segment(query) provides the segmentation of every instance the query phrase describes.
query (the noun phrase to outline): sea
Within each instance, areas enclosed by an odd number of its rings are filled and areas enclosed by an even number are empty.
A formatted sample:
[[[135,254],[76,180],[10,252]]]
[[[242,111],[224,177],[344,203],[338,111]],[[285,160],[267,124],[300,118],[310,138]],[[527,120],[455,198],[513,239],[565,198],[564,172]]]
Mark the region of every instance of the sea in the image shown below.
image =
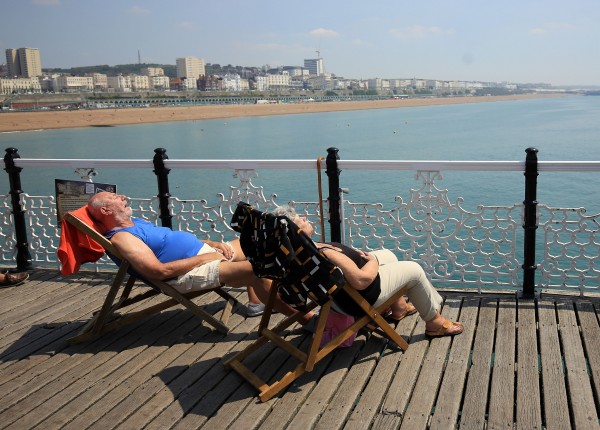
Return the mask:
[[[105,127],[94,127],[9,133],[0,133],[1,148],[15,147],[22,158],[152,159],[155,148],[165,148],[170,159],[316,159],[327,154],[327,148],[336,147],[341,160],[388,160],[523,161],[528,147],[537,148],[539,161],[600,161],[600,96],[568,96],[568,97],[320,113],[191,121]],[[448,200],[462,199],[461,205],[469,209],[481,205],[509,205],[522,203],[524,196],[524,175],[520,172],[444,172],[435,185],[448,191]],[[600,172],[543,172],[538,178],[538,202],[554,207],[585,207],[589,215],[600,212]],[[399,197],[406,201],[412,189],[418,189],[422,184],[413,172],[377,171],[352,171],[341,171],[340,184],[349,191],[343,198],[353,202],[379,202],[388,207],[396,205]],[[264,189],[265,195],[278,203],[318,200],[316,171],[264,170],[251,183]],[[202,199],[217,202],[219,193],[228,194],[230,185],[240,184],[231,171],[200,170],[172,170],[169,176],[171,194],[182,199]],[[143,198],[156,195],[156,179],[151,170],[133,169],[101,169],[94,181],[116,184],[120,193]],[[21,172],[22,190],[30,195],[54,195],[54,179],[80,179],[72,170],[49,168],[26,168]],[[8,176],[0,173],[0,191],[9,192]],[[327,175],[323,174],[325,192]]]

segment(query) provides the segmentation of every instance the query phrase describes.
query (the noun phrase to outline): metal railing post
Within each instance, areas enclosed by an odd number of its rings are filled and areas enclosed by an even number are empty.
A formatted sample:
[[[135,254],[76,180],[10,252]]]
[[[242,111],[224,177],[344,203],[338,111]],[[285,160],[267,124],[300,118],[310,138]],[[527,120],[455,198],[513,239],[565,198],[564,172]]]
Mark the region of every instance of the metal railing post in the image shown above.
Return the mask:
[[[328,176],[328,191],[330,234],[330,240],[333,242],[341,242],[341,224],[340,211],[339,178],[341,172],[338,168],[337,161],[339,158],[338,153],[339,149],[332,147],[327,149],[328,154],[326,158],[326,172]]]
[[[536,243],[537,217],[537,186],[538,166],[537,149],[531,147],[526,149],[525,173],[524,171],[525,181],[524,219],[523,230],[524,228],[524,261],[522,266],[523,270],[523,288],[519,298],[530,299],[535,298],[535,277],[536,265],[535,261]]]
[[[9,176],[10,192],[13,218],[16,244],[16,258],[17,268],[22,271],[32,269],[32,259],[29,249],[25,217],[25,213],[20,202],[21,186],[20,173],[22,169],[15,165],[14,160],[20,157],[16,148],[6,148],[6,153],[4,157],[5,169]]]
[[[160,213],[161,225],[172,229],[172,216],[169,210],[169,198],[171,197],[169,190],[168,176],[170,169],[166,168],[164,164],[164,160],[169,158],[166,154],[166,149],[162,148],[157,148],[154,150],[155,154],[153,158],[154,169],[153,172],[157,175],[158,189],[158,194]]]

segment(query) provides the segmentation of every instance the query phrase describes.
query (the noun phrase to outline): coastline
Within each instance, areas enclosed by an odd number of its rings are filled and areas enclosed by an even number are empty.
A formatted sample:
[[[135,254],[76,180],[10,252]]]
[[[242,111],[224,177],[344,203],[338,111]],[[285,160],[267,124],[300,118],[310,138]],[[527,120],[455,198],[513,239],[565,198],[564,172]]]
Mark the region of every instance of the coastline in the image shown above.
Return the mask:
[[[207,105],[164,107],[130,108],[59,111],[0,112],[0,132],[13,132],[96,126],[94,127],[140,124],[161,122],[190,121],[256,116],[285,115],[357,110],[401,108],[424,106],[476,103],[523,100],[562,97],[566,95],[525,94],[521,95],[501,96],[420,98],[410,99],[394,99],[371,101],[322,102],[254,105]]]

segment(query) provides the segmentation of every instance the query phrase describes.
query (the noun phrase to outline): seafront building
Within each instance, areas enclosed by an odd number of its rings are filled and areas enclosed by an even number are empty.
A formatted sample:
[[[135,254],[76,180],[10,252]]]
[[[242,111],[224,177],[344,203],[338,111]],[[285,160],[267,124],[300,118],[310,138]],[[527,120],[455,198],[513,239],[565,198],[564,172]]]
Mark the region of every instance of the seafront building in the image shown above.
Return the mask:
[[[38,48],[20,48],[16,49],[10,48],[6,50],[6,56],[8,72],[8,77],[26,78],[42,76],[42,69],[41,65],[40,52]]]
[[[156,76],[165,76],[164,70],[163,68],[155,67],[147,67],[141,69],[140,72],[143,75],[151,77]]]
[[[84,91],[94,91],[94,78],[89,76],[85,77],[76,76],[58,75],[53,81],[53,87],[54,91],[60,91],[62,90],[67,92]]]
[[[304,67],[308,70],[310,75],[314,75],[319,76],[324,74],[324,63],[323,58],[318,58],[316,59],[305,59],[304,62]]]
[[[29,78],[0,79],[0,94],[11,94],[15,93],[36,92],[41,92],[42,90],[40,80],[36,77]]]
[[[203,58],[189,56],[176,59],[176,77],[166,75],[163,67],[148,67],[140,68],[139,73],[122,73],[117,76],[108,76],[102,73],[87,73],[82,76],[67,74],[42,75],[40,52],[37,48],[6,49],[7,63],[5,77],[0,73],[0,94],[38,93],[43,91],[66,92],[92,92],[129,93],[155,91],[177,91],[194,92],[198,91],[238,93],[254,91],[285,93],[308,90],[323,91],[364,91],[375,92],[379,95],[391,95],[416,93],[441,95],[454,94],[468,95],[486,88],[501,88],[509,91],[518,89],[515,84],[501,83],[457,81],[446,81],[423,79],[385,79],[381,78],[361,79],[345,79],[332,73],[325,73],[324,58],[304,59],[304,66],[280,66],[274,68],[266,65],[261,68],[231,67],[222,68],[218,65],[213,65],[212,70],[220,72],[207,75],[206,64]]]
[[[176,63],[177,77],[184,79],[191,79],[198,80],[202,76],[206,75],[205,64],[204,59],[195,57],[183,57],[176,59]]]

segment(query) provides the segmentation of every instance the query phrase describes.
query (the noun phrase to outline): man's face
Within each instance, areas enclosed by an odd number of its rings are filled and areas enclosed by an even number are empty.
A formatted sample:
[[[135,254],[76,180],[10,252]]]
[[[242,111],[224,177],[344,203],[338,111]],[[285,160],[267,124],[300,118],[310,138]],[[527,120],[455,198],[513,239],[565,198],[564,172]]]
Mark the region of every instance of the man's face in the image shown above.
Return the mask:
[[[294,219],[294,223],[309,237],[311,237],[314,232],[314,228],[311,223],[310,223],[306,217],[297,215]]]
[[[126,216],[132,216],[132,208],[127,205],[127,200],[126,196],[113,193],[106,193],[106,196],[102,196],[105,209],[111,211],[115,217]]]

